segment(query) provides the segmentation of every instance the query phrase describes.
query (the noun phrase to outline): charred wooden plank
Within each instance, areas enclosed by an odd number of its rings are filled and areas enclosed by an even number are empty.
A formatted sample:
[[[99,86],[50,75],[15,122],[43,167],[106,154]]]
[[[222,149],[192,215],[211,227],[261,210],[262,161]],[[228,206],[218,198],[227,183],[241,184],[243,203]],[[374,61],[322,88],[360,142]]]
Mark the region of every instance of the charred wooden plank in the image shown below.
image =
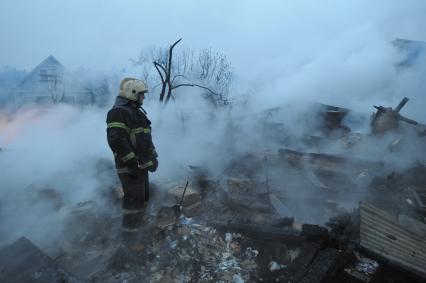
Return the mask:
[[[52,282],[59,282],[76,283],[81,281],[60,266],[25,237],[22,237],[10,245],[3,248],[0,252],[0,282]]]

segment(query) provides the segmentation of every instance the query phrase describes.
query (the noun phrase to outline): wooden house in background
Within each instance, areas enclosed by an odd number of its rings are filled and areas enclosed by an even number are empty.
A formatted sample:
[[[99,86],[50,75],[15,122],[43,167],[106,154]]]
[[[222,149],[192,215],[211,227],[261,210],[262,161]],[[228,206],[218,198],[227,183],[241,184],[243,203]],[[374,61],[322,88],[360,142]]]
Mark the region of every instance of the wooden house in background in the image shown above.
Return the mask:
[[[15,88],[14,93],[15,104],[17,108],[25,105],[34,104],[51,104],[66,103],[80,105],[88,105],[92,104],[95,98],[93,93],[90,89],[86,87],[55,58],[53,56],[49,56],[30,72],[26,78]]]

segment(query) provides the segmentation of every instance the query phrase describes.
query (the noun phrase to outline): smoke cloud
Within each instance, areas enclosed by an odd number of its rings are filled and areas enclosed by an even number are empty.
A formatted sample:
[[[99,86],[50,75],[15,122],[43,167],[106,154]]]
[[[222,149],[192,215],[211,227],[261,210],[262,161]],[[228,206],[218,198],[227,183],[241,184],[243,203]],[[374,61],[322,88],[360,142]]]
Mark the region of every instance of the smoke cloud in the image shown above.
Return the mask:
[[[234,65],[236,78],[231,92],[236,102],[231,108],[215,108],[203,99],[199,90],[181,88],[169,106],[159,105],[153,92],[144,105],[153,124],[153,137],[159,153],[160,168],[152,177],[153,181],[173,181],[185,179],[188,164],[207,167],[213,175],[221,175],[230,161],[246,153],[268,150],[274,152],[281,146],[264,131],[266,122],[282,122],[285,136],[301,137],[312,134],[312,122],[305,119],[316,113],[307,102],[319,102],[351,109],[354,116],[364,119],[347,122],[353,130],[368,134],[369,116],[377,105],[395,107],[404,96],[411,99],[400,114],[425,123],[426,115],[423,109],[426,104],[424,75],[426,67],[425,51],[410,67],[395,67],[406,55],[390,43],[397,37],[425,40],[425,30],[424,1],[399,2],[390,1],[325,1],[320,5],[306,1],[274,1],[259,4],[242,1],[217,1],[201,4],[197,1],[151,3],[132,1],[84,5],[88,10],[83,13],[78,1],[65,5],[70,15],[65,17],[55,1],[44,1],[48,8],[37,2],[16,1],[12,4],[0,3],[0,36],[5,44],[0,53],[0,61],[20,68],[34,66],[51,52],[73,69],[83,65],[93,69],[108,69],[114,77],[139,76],[140,70],[129,65],[128,58],[134,58],[142,47],[154,44],[165,45],[182,36],[187,46],[194,48],[212,46],[225,54]],[[94,199],[107,206],[100,197],[103,187],[96,175],[96,161],[113,158],[106,142],[105,116],[113,101],[112,96],[106,108],[81,108],[63,105],[22,109],[12,115],[0,115],[0,180],[0,243],[11,241],[24,234],[37,243],[50,242],[61,234],[67,216],[58,212],[55,202],[42,196],[50,188],[58,192],[67,205]],[[337,143],[328,143],[318,148],[324,152],[387,162],[394,169],[406,168],[417,162],[425,164],[424,142],[418,139],[414,129],[408,125],[406,141],[398,151],[389,156],[387,146],[395,137],[371,138],[348,150]],[[281,183],[285,170],[286,186],[277,185],[274,189],[298,192],[290,195],[296,201],[310,192],[299,190],[305,185],[291,168],[270,168],[271,183]],[[312,211],[300,209],[295,217],[315,222]],[[162,25],[155,25],[159,8],[168,8]],[[319,150],[296,141],[292,148],[309,152]],[[83,19],[71,28],[67,21],[80,13]],[[26,17],[35,27],[30,27],[14,18]],[[282,110],[268,116],[266,109],[282,106]],[[39,40],[35,28],[43,33],[42,42],[36,45],[30,43]],[[355,204],[362,195],[346,197]],[[76,49],[75,41],[88,43]],[[256,179],[263,180],[265,174],[261,171]],[[119,88],[116,82],[111,88],[113,93]],[[124,10],[125,17],[112,12]],[[145,11],[142,21],[140,11]],[[18,10],[16,5],[27,8]],[[30,46],[35,52],[27,52]]]

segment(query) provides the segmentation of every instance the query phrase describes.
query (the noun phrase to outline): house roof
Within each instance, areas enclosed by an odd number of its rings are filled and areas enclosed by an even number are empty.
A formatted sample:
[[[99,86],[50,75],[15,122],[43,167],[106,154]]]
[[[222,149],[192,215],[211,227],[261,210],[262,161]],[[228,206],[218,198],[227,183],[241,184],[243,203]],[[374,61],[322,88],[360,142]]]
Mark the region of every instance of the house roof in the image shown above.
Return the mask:
[[[36,77],[39,73],[41,69],[48,68],[54,68],[61,71],[65,70],[64,66],[54,57],[54,56],[50,55],[49,56],[35,67],[24,79],[19,86],[20,87],[27,85],[32,83],[32,82]]]
[[[54,56],[50,55],[32,70],[16,88],[16,93],[29,92],[35,95],[38,93],[43,93],[51,89],[52,85],[56,88],[61,88],[68,94],[72,93],[77,94],[79,93],[89,95],[93,94],[91,90],[85,86],[70,72],[57,60]]]

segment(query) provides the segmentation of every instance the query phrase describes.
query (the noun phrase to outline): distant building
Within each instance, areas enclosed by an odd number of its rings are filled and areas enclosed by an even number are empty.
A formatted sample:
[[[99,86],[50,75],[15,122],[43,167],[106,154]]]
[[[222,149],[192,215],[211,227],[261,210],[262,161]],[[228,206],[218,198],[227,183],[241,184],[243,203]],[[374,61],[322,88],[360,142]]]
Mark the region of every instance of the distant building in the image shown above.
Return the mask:
[[[27,76],[27,72],[13,68],[13,67],[6,66],[0,69],[0,108],[3,112],[5,109],[3,108],[8,108],[12,109],[14,105],[14,100],[13,91],[18,84]]]
[[[94,93],[86,87],[67,70],[57,59],[52,56],[49,56],[30,72],[22,82],[15,88],[14,93],[15,103],[17,107],[30,104],[48,104],[67,103],[81,105],[93,104],[94,99]]]

